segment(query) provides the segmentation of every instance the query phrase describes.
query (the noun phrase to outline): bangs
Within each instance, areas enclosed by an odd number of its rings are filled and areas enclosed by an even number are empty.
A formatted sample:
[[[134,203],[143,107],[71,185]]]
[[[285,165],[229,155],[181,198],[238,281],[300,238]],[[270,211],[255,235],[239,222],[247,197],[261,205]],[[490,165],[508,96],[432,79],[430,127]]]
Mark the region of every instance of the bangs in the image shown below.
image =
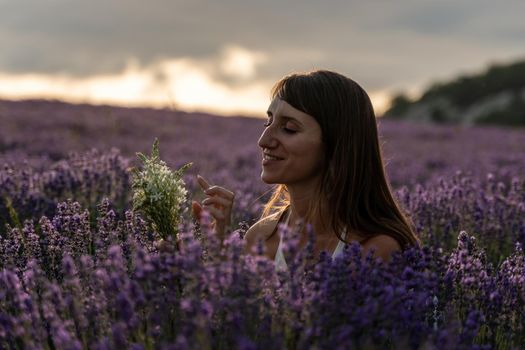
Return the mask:
[[[311,110],[307,105],[306,100],[309,100],[308,96],[312,94],[312,87],[309,88],[309,84],[310,77],[306,74],[300,74],[295,73],[284,77],[273,86],[271,90],[271,98],[272,100],[276,98],[283,100],[295,108],[300,110],[308,114],[312,115]]]

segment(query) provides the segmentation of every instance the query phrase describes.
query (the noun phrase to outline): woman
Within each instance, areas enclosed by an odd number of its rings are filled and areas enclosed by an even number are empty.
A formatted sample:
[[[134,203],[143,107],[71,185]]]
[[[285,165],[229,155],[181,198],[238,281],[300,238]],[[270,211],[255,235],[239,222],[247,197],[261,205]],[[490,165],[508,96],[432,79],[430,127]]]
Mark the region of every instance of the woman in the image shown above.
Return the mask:
[[[408,218],[403,214],[391,193],[384,171],[378,137],[375,115],[368,95],[356,82],[340,74],[324,70],[303,73],[297,73],[286,76],[275,84],[271,94],[272,100],[267,112],[268,120],[258,142],[263,154],[261,179],[267,184],[277,184],[272,196],[266,204],[260,219],[246,233],[246,248],[249,253],[258,239],[263,239],[266,256],[275,260],[278,265],[287,266],[281,251],[282,240],[277,231],[277,224],[286,221],[292,229],[300,222],[311,223],[316,237],[314,253],[326,250],[334,256],[341,253],[344,244],[356,240],[362,245],[364,252],[373,249],[376,257],[389,262],[392,253],[420,243]],[[233,193],[219,186],[211,186],[200,176],[197,180],[209,196],[201,203],[210,211],[217,233],[222,235],[229,224],[234,197]],[[193,214],[198,218],[203,207],[193,201]],[[308,239],[302,226],[299,247],[304,247]]]

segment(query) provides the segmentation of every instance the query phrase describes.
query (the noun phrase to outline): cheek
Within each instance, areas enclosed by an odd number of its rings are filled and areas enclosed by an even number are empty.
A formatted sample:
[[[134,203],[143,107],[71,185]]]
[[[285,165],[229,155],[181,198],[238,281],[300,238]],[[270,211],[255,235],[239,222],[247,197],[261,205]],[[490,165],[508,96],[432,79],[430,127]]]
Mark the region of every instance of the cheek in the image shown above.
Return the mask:
[[[319,154],[319,158],[318,156],[316,160],[315,166],[317,170],[317,171],[321,171],[325,166],[325,160],[323,156],[323,154]]]
[[[324,148],[322,144],[317,144],[314,146],[312,146],[312,150],[311,153],[314,158],[320,163],[324,162],[325,154]]]
[[[302,163],[306,165],[310,168],[314,168],[317,170],[321,169],[324,165],[324,149],[317,145],[308,145],[308,147],[304,147],[301,153],[300,158],[302,159]]]

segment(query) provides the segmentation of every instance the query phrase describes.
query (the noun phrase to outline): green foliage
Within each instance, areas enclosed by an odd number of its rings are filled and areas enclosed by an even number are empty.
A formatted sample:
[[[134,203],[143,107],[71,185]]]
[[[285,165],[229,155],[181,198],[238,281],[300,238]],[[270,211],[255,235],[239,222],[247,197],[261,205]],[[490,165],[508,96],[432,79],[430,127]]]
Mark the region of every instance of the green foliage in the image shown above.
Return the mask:
[[[389,109],[386,115],[391,118],[399,118],[405,113],[406,113],[412,102],[406,95],[402,94],[398,94],[392,99],[390,108]]]
[[[478,120],[478,124],[492,124],[497,125],[516,126],[525,125],[525,100],[521,99],[518,97],[514,97],[510,105],[505,108],[501,110],[489,112]]]
[[[446,111],[443,107],[436,106],[431,110],[430,117],[430,118],[433,122],[438,123],[446,123],[448,120]]]
[[[515,92],[519,92],[525,88],[525,61],[506,66],[502,65],[495,65],[491,67],[484,73],[478,75],[468,76],[462,76],[452,82],[435,84],[423,94],[420,101],[426,101],[437,98],[444,98],[460,108],[465,108],[483,99],[504,91]]]
[[[462,121],[462,113],[477,105],[506,94],[513,96],[511,102],[503,108],[487,108],[486,114],[481,114],[467,121],[482,124],[493,124],[513,126],[525,126],[525,95],[525,60],[507,65],[493,65],[483,73],[467,76],[461,76],[452,81],[443,83],[435,83],[423,93],[420,99],[411,101],[400,93],[392,100],[391,107],[383,114],[391,119],[419,118],[433,121],[438,123]],[[445,101],[450,108],[443,109],[432,107],[436,101]],[[430,108],[422,108],[419,114],[409,113],[414,106],[430,106]]]
[[[5,205],[11,221],[11,223],[14,227],[21,228],[22,226],[18,216],[17,212],[13,206],[13,204],[11,198],[5,195],[4,199],[5,201]]]
[[[155,231],[156,231],[165,239],[171,235],[175,236],[178,232],[178,227],[182,213],[182,205],[186,199],[187,191],[182,177],[184,173],[193,163],[188,163],[176,171],[172,171],[160,158],[159,153],[159,140],[155,139],[150,158],[141,153],[137,153],[138,158],[142,161],[142,171],[136,168],[132,168],[133,210],[141,213]]]

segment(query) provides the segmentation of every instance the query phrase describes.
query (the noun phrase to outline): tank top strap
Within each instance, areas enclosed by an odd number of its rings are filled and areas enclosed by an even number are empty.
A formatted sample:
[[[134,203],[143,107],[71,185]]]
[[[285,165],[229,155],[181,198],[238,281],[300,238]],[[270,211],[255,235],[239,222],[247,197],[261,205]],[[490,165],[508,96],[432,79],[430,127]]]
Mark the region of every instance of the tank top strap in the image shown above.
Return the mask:
[[[346,244],[344,241],[340,240],[339,240],[337,245],[332,255],[332,258],[334,258],[339,255],[342,254],[344,247]],[[345,229],[342,236],[343,240],[346,239],[347,231],[346,227]]]

